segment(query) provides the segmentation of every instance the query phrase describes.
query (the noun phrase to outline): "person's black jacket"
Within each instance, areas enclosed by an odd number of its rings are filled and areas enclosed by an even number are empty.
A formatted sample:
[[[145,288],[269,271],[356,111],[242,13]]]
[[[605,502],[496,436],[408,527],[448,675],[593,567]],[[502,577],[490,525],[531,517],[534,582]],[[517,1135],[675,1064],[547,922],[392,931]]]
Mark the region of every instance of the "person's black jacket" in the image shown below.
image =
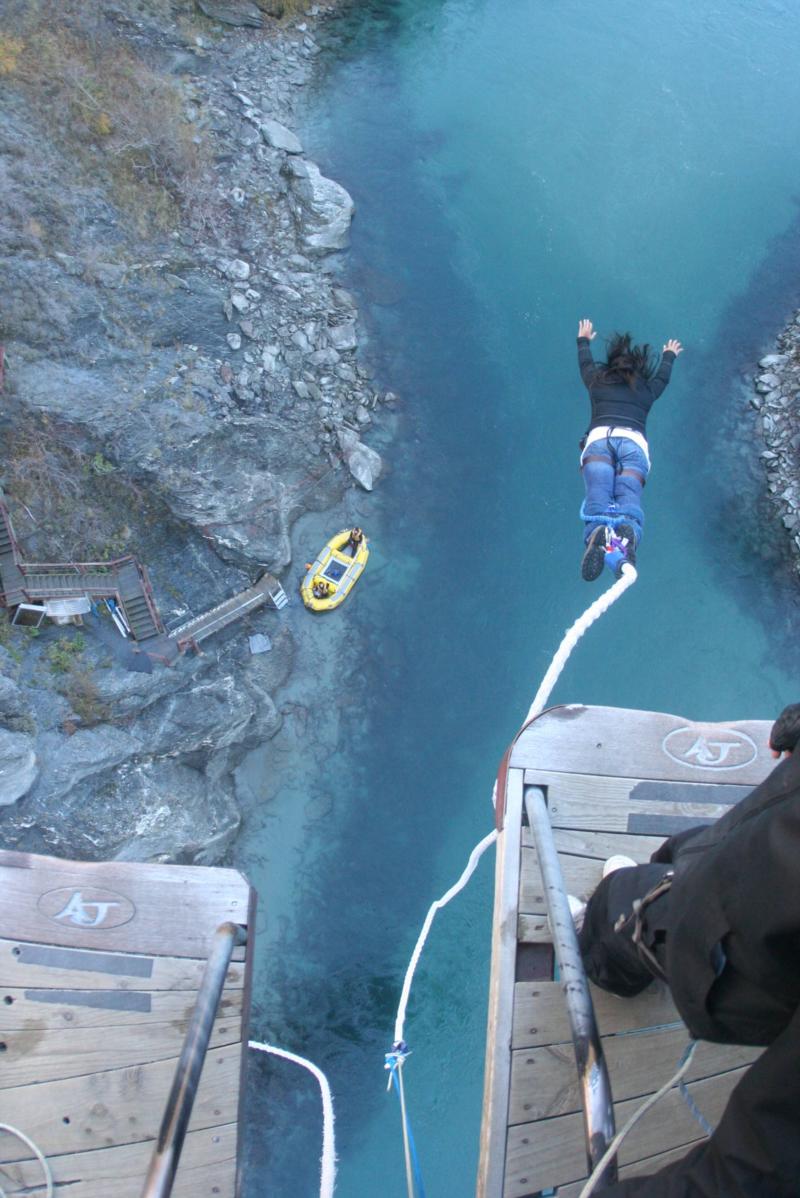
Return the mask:
[[[716,822],[703,830],[666,841],[653,860],[671,861],[676,874],[669,899],[669,927],[666,944],[666,969],[676,1006],[693,1035],[706,1040],[769,1045],[786,1026],[800,1003],[800,753],[781,762],[764,782]],[[721,947],[727,964],[718,978],[720,955],[717,945]]]
[[[797,1198],[800,1193],[800,751],[778,765],[769,778],[713,825],[672,838],[653,857],[660,862],[672,863],[676,873],[669,899],[666,965],[670,988],[678,1008],[693,1035],[711,1040],[770,1045],[735,1088],[713,1137],[695,1146],[681,1159],[651,1176],[622,1181],[601,1192],[612,1198]],[[725,966],[719,975],[720,947],[725,955]]]
[[[583,381],[589,392],[591,407],[590,429],[604,425],[626,427],[645,434],[647,415],[652,405],[667,386],[676,354],[671,351],[665,351],[658,369],[650,380],[636,374],[631,386],[622,378],[604,377],[602,365],[594,362],[589,339],[581,336],[577,341],[579,370]]]

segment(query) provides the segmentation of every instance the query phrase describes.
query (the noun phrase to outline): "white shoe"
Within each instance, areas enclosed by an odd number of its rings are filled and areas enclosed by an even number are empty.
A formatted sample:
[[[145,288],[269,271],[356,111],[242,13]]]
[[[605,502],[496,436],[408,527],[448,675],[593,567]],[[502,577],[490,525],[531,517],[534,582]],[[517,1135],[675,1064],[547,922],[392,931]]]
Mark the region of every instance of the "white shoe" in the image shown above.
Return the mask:
[[[570,912],[576,932],[580,932],[582,928],[587,904],[575,896],[571,895],[567,895]]]
[[[602,873],[602,877],[605,878],[614,872],[622,868],[635,867],[637,863],[627,855],[614,855],[607,859],[603,867]]]
[[[575,896],[567,894],[567,897],[570,913],[576,932],[580,932],[583,925],[585,911],[587,904]],[[548,923],[552,933],[552,926],[548,918]]]

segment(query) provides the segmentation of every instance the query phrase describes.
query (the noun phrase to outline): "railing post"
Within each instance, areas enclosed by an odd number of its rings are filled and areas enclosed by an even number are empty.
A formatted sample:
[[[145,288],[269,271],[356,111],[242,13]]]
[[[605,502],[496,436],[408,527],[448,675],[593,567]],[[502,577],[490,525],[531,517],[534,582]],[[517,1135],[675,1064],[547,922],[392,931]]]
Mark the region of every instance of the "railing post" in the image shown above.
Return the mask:
[[[525,808],[536,847],[556,959],[570,1023],[579,1078],[586,1136],[586,1144],[589,1173],[595,1167],[615,1135],[615,1125],[611,1087],[588,984],[582,961],[543,791],[538,787],[525,787]],[[616,1160],[612,1160],[604,1171],[598,1188],[614,1183],[617,1178]]]
[[[246,931],[237,925],[229,922],[221,925],[216,931],[178,1063],[142,1194],[142,1198],[167,1198],[171,1193],[207,1050],[232,954],[235,946],[246,943]]]

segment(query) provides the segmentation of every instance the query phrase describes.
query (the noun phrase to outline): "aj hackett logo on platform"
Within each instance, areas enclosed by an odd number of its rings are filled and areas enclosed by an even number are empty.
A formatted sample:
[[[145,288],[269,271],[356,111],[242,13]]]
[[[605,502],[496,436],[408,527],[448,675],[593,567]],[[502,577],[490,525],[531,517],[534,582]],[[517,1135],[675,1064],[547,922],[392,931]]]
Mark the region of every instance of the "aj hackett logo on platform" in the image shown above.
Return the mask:
[[[59,924],[83,928],[109,929],[126,923],[135,915],[135,908],[132,902],[121,894],[108,890],[90,887],[79,888],[64,888],[50,891],[39,897],[37,906],[40,912]]]
[[[702,733],[695,727],[685,726],[674,730],[663,739],[662,747],[667,755],[677,763],[685,766],[707,770],[733,770],[745,767],[757,758],[757,747],[751,738],[745,733],[731,729],[723,729]]]

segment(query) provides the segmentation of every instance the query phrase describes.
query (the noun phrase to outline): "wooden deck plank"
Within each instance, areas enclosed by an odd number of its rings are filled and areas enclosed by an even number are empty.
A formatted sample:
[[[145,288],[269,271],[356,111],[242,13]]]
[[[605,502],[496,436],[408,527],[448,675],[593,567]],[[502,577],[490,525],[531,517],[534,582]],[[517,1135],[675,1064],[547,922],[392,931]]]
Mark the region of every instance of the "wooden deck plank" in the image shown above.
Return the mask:
[[[48,1029],[60,1028],[71,1033],[78,1029],[121,1029],[169,1022],[180,1035],[184,1035],[196,998],[195,991],[156,991],[134,990],[114,991],[90,989],[21,989],[5,987],[0,989],[0,1033],[5,1034],[43,1024]],[[242,1014],[243,996],[241,988],[226,987],[220,1000],[219,1016],[238,1020]]]
[[[574,774],[561,774],[537,770],[525,770],[525,784],[541,786],[546,790],[551,823],[554,829],[574,829],[638,837],[642,835],[651,837],[656,845],[677,830],[689,825],[688,821],[708,822],[717,818],[748,793],[750,788],[705,782],[684,783]]]
[[[559,858],[567,892],[584,900],[595,890],[602,878],[603,862],[599,859],[574,856],[560,853]],[[520,883],[519,912],[541,914],[546,912],[543,883],[536,850],[523,848],[521,852],[522,863]]]
[[[521,913],[518,917],[518,929],[517,933],[519,942],[529,944],[550,944],[553,939],[546,915],[542,913],[537,914]]]
[[[571,1043],[516,1050],[512,1054],[511,1097],[509,1112],[509,1125],[543,1119],[581,1109],[581,1099],[574,1054]],[[603,1048],[610,1074],[615,1102],[645,1096],[657,1090],[676,1070],[690,1036],[682,1024],[679,1028],[669,1028],[603,1037]],[[762,1049],[702,1042],[696,1049],[686,1080],[694,1080],[730,1071],[752,1063],[762,1053]]]
[[[676,819],[681,822],[681,827],[689,825],[683,821],[712,822],[729,810],[729,806],[709,803],[652,802],[644,804],[630,800],[612,801],[584,800],[580,798],[561,794],[550,799],[548,806],[553,827],[588,829],[625,832],[631,831],[632,819],[637,816],[653,821],[653,817],[660,817],[661,830],[653,833],[662,841],[672,834]]]
[[[750,792],[751,787],[728,784],[712,780],[692,781],[656,780],[637,777],[622,777],[560,772],[529,768],[525,770],[525,784],[543,786],[549,793],[566,794],[583,799],[589,803],[611,800],[624,801],[633,800],[640,803],[665,802],[711,803],[730,806]]]
[[[49,1156],[57,1194],[68,1194],[73,1198],[131,1198],[140,1198],[154,1144],[151,1140],[88,1152]],[[237,1129],[235,1122],[213,1128],[191,1131],[187,1134],[172,1194],[174,1198],[217,1198],[234,1193],[236,1165]],[[3,1183],[11,1194],[28,1187],[33,1193],[42,1190],[42,1169],[34,1159],[3,1166]],[[11,1191],[8,1181],[17,1188]]]
[[[524,1198],[540,1190],[578,1180],[586,1171],[582,1114],[572,1113],[536,1122],[519,1124],[508,1129],[504,1198]],[[680,1094],[673,1090],[645,1115],[620,1147],[621,1165],[689,1144],[701,1138],[698,1126]],[[722,1114],[730,1092],[747,1070],[741,1069],[691,1083],[687,1088],[705,1116],[713,1125],[717,1123]],[[621,1127],[642,1102],[637,1098],[615,1104],[617,1126]]]
[[[128,1025],[116,1029],[104,1027],[102,1036],[93,1027],[73,1028],[68,1026],[47,1029],[43,1019],[30,1019],[26,1028],[4,1031],[0,1042],[4,1045],[0,1075],[0,1093],[7,1088],[25,1085],[36,1085],[55,1080],[83,1076],[89,1073],[138,1066],[144,1061],[174,1060],[180,1055],[187,1026],[187,1018],[181,1017],[170,1023],[149,1023],[145,1025]],[[213,1048],[240,1044],[241,1038],[241,1019],[223,1015],[214,1022],[209,1045]]]
[[[654,1173],[666,1166],[680,1160],[693,1145],[685,1144],[675,1149],[652,1156],[624,1166],[619,1170],[619,1176],[621,1180],[644,1176]],[[558,1188],[557,1198],[578,1198],[588,1177],[584,1177],[578,1181]]]
[[[521,771],[510,771],[507,789],[506,828],[499,836],[496,846],[494,921],[487,1023],[483,1110],[480,1138],[479,1172],[477,1182],[477,1198],[493,1198],[502,1191],[505,1164],[507,1116],[510,1083],[510,1050],[516,958],[516,915],[519,887],[520,856],[518,835],[522,814],[523,782]]]
[[[246,923],[250,888],[238,871],[177,866],[141,865],[123,862],[97,863],[72,862],[0,850],[0,926],[5,930],[13,927],[18,940],[134,953],[201,958],[206,956],[216,927],[227,921]]]
[[[604,861],[616,853],[628,856],[638,863],[646,863],[663,842],[663,837],[631,834],[556,828],[554,832],[554,841],[558,851],[598,859]],[[522,830],[522,843],[524,847],[533,847],[532,833],[526,825]]]
[[[513,1035],[513,1048],[522,1048],[548,1044],[571,1043],[571,1032],[560,982],[518,982],[515,986]],[[655,982],[637,997],[622,999],[590,984],[598,1025],[603,1036],[645,1028],[681,1023],[671,997],[665,985]]]
[[[51,988],[80,990],[89,987],[98,990],[197,991],[206,960],[189,958],[74,949],[0,938],[0,981],[16,988],[46,989]],[[226,988],[243,987],[245,975],[244,962],[233,962],[226,977]],[[245,950],[236,950],[236,955],[241,957]]]
[[[552,708],[533,722],[515,743],[511,758],[512,767],[598,775],[695,782],[704,780],[751,786],[761,781],[773,766],[767,743],[771,721],[750,720],[721,723],[693,722],[671,714],[573,705]]]
[[[127,1068],[110,1070],[31,1086],[19,1086],[3,1090],[3,1109],[14,1112],[14,1123],[36,1142],[47,1156],[74,1152],[77,1144],[88,1150],[156,1139],[177,1062],[172,1058]],[[235,1122],[238,1102],[239,1047],[213,1048],[207,1055],[190,1124],[194,1130]],[[26,1159],[27,1151],[23,1145],[11,1140],[3,1143],[4,1160]]]

